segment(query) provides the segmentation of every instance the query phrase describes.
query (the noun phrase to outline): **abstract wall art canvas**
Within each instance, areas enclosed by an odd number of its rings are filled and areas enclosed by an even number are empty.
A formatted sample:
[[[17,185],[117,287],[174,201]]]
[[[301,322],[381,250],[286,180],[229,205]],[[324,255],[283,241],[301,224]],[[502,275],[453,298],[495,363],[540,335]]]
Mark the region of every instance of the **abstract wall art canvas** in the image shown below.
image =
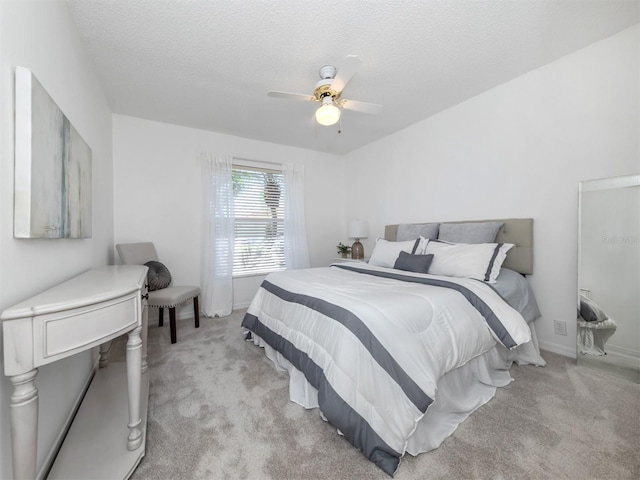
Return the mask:
[[[14,238],[91,238],[92,232],[92,151],[57,105],[30,70],[16,66],[15,141],[15,163]]]

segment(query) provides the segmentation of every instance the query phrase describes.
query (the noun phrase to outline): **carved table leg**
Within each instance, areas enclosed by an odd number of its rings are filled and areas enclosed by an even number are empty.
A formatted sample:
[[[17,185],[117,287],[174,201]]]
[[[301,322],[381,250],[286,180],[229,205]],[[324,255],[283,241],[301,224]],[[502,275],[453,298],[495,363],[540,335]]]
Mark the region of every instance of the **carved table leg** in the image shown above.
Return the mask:
[[[142,329],[141,333],[142,345],[142,365],[141,372],[144,373],[148,370],[147,355],[147,347],[148,325],[148,308],[146,305],[143,307],[142,322]]]
[[[109,352],[113,341],[109,341],[104,343],[99,346],[99,368],[105,368],[108,364],[108,360]]]
[[[129,402],[129,420],[128,427],[130,431],[128,437],[127,449],[131,451],[136,450],[142,444],[141,417],[140,406],[141,384],[142,356],[142,346],[141,333],[142,327],[139,326],[129,333],[128,340],[126,347],[126,355],[128,390]]]
[[[14,389],[10,399],[12,455],[13,465],[13,477],[17,479],[36,479],[38,412],[38,392],[34,382],[38,370],[34,369],[26,373],[9,377]]]

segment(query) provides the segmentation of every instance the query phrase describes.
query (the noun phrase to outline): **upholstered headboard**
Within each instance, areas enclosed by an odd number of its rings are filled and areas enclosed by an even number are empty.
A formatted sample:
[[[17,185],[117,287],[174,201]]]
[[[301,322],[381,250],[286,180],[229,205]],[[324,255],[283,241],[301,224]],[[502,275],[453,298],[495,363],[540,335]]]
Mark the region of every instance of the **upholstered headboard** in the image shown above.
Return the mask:
[[[529,218],[517,218],[515,219],[475,220],[465,221],[443,222],[424,222],[427,223],[475,223],[493,221],[504,222],[497,235],[496,240],[497,243],[511,243],[515,245],[508,253],[503,266],[523,274],[533,274],[533,219]],[[392,241],[396,241],[397,235],[398,225],[387,225],[385,228],[385,239]]]

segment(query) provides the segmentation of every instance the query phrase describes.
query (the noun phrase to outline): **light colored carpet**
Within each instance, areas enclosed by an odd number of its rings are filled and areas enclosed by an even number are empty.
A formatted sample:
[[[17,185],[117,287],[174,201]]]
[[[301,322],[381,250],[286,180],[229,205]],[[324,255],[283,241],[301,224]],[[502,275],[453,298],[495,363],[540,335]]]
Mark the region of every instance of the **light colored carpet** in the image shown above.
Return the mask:
[[[178,321],[178,344],[170,345],[168,326],[150,325],[148,345],[151,378],[146,455],[132,476],[132,480],[200,479],[389,479],[386,475],[321,419],[317,410],[306,410],[288,400],[288,374],[277,371],[261,349],[244,340],[240,326],[244,311],[236,311],[230,318],[201,318],[201,329],[195,329],[191,320]],[[577,366],[574,360],[544,351],[547,367],[514,366],[511,371],[515,381],[506,387],[498,389],[497,396],[468,419],[436,450],[416,457],[404,456],[395,479],[640,479],[640,385]]]

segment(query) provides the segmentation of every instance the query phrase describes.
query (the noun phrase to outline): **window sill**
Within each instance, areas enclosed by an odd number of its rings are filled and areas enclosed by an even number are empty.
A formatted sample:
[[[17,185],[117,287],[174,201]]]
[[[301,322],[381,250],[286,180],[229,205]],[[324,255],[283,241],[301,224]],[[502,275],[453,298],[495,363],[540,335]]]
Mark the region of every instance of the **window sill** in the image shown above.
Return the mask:
[[[286,269],[282,269],[278,270],[273,270],[265,272],[254,273],[254,272],[235,275],[232,275],[233,280],[234,279],[247,278],[252,277],[265,276],[271,273],[276,272],[283,271]]]

